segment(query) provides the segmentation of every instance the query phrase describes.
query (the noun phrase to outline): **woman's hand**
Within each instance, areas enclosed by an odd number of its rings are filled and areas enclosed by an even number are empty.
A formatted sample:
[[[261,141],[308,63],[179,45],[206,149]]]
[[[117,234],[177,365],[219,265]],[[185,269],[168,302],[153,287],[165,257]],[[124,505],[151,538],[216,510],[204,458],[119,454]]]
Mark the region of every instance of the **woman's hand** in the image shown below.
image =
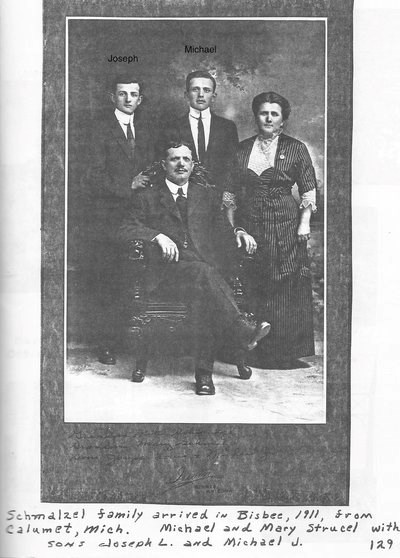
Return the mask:
[[[244,246],[248,254],[253,254],[256,252],[257,248],[257,244],[254,238],[243,230],[237,230],[235,234],[236,236],[236,240],[238,248],[239,247]]]
[[[297,232],[298,241],[299,243],[303,242],[307,242],[310,238],[310,227],[309,223],[300,223]]]
[[[298,241],[299,243],[306,242],[310,239],[310,219],[312,211],[311,204],[306,207],[300,210],[300,220],[297,232]]]

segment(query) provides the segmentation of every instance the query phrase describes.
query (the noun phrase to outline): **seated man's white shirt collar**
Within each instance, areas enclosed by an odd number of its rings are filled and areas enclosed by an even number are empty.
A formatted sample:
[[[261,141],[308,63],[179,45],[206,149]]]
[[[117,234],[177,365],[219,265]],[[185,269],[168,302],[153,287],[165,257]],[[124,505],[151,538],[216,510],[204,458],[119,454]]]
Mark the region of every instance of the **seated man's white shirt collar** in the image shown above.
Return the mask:
[[[188,182],[181,186],[178,185],[174,183],[167,179],[165,179],[166,184],[175,200],[178,195],[178,188],[182,188],[184,197],[187,197],[188,183]]]
[[[131,115],[126,114],[116,108],[114,112],[115,115],[121,127],[124,132],[125,136],[127,136],[127,125],[130,124],[133,135],[135,138],[134,119],[134,113]]]

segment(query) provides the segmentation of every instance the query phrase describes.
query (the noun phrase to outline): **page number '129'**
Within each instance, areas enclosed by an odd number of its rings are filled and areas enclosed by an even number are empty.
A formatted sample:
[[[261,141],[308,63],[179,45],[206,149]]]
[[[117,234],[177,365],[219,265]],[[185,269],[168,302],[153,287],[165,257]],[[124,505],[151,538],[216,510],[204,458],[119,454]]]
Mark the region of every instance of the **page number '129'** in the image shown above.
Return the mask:
[[[376,541],[372,540],[370,542],[370,550],[389,550],[392,548],[393,544],[393,540],[391,539],[387,539],[385,540],[380,540]]]

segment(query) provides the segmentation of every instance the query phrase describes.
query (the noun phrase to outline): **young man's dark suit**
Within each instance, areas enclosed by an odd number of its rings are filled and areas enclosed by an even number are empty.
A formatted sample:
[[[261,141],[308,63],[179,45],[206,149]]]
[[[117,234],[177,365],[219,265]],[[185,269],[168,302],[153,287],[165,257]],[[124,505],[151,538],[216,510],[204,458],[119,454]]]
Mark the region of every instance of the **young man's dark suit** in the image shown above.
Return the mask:
[[[149,122],[142,118],[139,111],[135,112],[134,122],[135,132],[135,147],[133,157],[130,153],[127,139],[112,109],[109,113],[99,115],[92,123],[86,176],[82,186],[86,191],[87,206],[85,227],[87,231],[89,256],[93,261],[92,268],[96,275],[97,295],[97,305],[101,314],[97,322],[102,330],[99,334],[99,342],[106,346],[110,344],[114,346],[118,341],[118,322],[116,318],[118,312],[115,306],[118,295],[119,260],[118,245],[115,241],[115,231],[120,225],[126,206],[132,195],[132,180],[154,160],[154,142],[150,133]]]
[[[236,126],[234,122],[225,118],[218,116],[211,112],[211,122],[209,140],[203,164],[210,174],[209,180],[211,184],[215,185],[220,195],[225,191],[227,179],[238,147],[238,134]],[[183,141],[195,146],[189,122],[190,115],[186,115],[175,120],[166,125],[161,134],[161,140],[160,145],[163,145],[170,140]],[[195,148],[193,148],[194,160],[198,160]]]
[[[139,112],[135,112],[134,124],[135,130],[135,147],[133,156],[131,156],[126,136],[113,111],[100,116],[93,121],[90,139],[90,154],[88,162],[88,171],[87,175],[89,191],[89,195],[92,199],[95,208],[105,208],[112,210],[125,207],[127,199],[131,198],[132,191],[131,187],[134,177],[146,168],[154,159],[154,143],[149,122],[142,117]]]

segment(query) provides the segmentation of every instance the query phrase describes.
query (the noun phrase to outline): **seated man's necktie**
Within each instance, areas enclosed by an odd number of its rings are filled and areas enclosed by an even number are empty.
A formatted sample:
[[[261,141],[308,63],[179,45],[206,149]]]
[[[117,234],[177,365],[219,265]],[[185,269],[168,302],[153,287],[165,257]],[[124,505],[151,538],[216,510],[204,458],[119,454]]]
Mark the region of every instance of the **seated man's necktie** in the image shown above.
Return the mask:
[[[178,195],[176,199],[176,204],[180,213],[184,226],[184,238],[183,247],[186,248],[188,247],[188,208],[187,197],[185,197],[182,188],[178,188]]]
[[[176,199],[176,203],[179,211],[184,222],[185,223],[187,223],[187,197],[184,196],[183,190],[180,186],[177,191],[178,195]]]

